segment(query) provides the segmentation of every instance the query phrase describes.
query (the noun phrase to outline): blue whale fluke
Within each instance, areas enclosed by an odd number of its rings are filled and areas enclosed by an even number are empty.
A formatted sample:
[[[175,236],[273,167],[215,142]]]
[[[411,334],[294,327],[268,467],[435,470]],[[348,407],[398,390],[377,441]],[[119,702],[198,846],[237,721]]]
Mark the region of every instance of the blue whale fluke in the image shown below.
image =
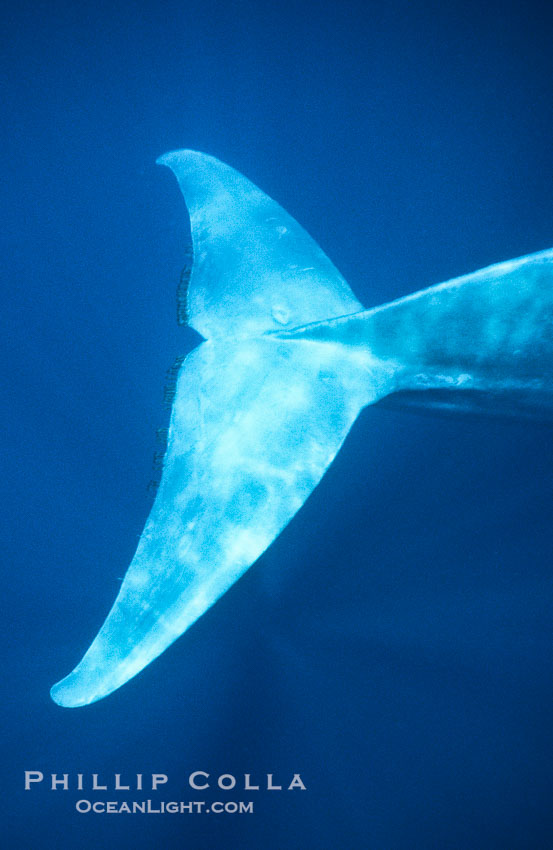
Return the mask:
[[[390,403],[553,418],[553,250],[502,263],[423,291],[378,308],[365,310],[317,244],[282,208],[232,168],[207,155],[191,151],[175,151],[157,160],[175,173],[190,212],[193,249],[193,271],[180,294],[180,314],[206,339],[185,359],[178,374],[160,486],[149,517],[115,603],[96,638],[75,670],[51,689],[52,700],[63,706],[82,706],[105,697],[143,669],[203,614],[259,557],[301,507],[334,458],[361,409],[386,397]]]

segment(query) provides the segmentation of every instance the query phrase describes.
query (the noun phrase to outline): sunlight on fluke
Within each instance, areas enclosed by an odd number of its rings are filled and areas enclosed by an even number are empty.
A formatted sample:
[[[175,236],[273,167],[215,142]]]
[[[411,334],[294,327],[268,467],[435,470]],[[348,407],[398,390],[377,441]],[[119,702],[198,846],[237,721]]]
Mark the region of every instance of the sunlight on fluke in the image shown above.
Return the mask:
[[[178,319],[196,329],[205,339],[178,368],[161,481],[137,549],[111,611],[93,643],[73,672],[51,689],[52,699],[64,707],[82,706],[105,697],[143,669],[203,614],[256,560],[284,528],[311,493],[334,458],[361,409],[387,396],[391,404],[553,418],[553,250],[499,264],[372,310],[364,310],[334,266],[308,234],[282,208],[232,168],[207,155],[191,151],[175,151],[157,160],[175,173],[190,212],[193,249],[192,271],[185,265],[178,296]]]

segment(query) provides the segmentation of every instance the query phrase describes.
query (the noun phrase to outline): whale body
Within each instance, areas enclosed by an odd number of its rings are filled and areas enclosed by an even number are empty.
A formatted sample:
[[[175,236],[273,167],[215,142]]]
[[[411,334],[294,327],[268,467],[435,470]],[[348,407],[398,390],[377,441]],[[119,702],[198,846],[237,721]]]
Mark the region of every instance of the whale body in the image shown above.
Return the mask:
[[[178,369],[161,479],[151,512],[114,604],[94,641],[76,668],[50,690],[53,700],[63,707],[83,706],[105,697],[141,671],[203,614],[260,556],[300,508],[332,462],[361,409],[374,403],[552,419],[553,415],[553,249],[501,263],[366,311],[328,258],[293,218],[241,174],[211,156],[187,150],[168,153],[157,161],[175,172],[190,214],[193,260],[179,291],[179,316],[205,338]]]

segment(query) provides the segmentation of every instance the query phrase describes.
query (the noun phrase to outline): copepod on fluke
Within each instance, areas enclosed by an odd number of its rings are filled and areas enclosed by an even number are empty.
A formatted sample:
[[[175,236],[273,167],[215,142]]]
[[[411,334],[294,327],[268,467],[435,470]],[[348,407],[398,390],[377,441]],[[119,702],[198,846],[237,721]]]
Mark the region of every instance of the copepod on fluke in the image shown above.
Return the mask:
[[[191,325],[205,340],[169,375],[175,381],[165,400],[172,405],[161,478],[152,509],[117,598],[96,638],[74,671],[52,688],[52,699],[64,707],[82,706],[103,698],[141,671],[206,611],[263,553],[303,504],[333,460],[361,409],[385,398],[395,404],[553,419],[553,249],[501,263],[373,309],[364,309],[338,271],[311,237],[276,203],[236,171],[211,156],[187,150],[168,153],[157,161],[174,171],[190,213],[193,255],[186,256],[177,301],[179,323]]]

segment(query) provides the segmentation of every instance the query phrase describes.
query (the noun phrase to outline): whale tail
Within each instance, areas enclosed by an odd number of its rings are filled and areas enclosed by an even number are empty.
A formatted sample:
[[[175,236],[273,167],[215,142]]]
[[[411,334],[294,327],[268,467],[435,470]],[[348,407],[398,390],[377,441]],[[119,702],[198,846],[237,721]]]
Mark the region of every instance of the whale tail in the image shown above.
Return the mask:
[[[389,390],[389,367],[383,368],[371,389],[366,358],[343,347],[302,341],[293,345],[277,337],[280,330],[357,312],[363,308],[319,246],[284,210],[240,174],[210,156],[183,150],[159,158],[175,172],[190,211],[193,254],[192,271],[183,273],[178,298],[179,317],[206,338],[182,364],[177,378],[161,479],[153,507],[115,603],[95,640],[72,673],[52,688],[51,697],[62,706],[82,706],[106,696],[144,668],[194,622],[262,554],[309,496],[336,454],[361,408]]]
[[[284,210],[240,174],[212,157],[189,151],[177,151],[159,159],[175,173],[187,203],[191,222],[193,263],[184,269],[178,294],[178,321],[189,324],[206,339],[179,366],[160,485],[136,552],[105,623],[78,666],[51,690],[53,700],[63,706],[82,706],[105,697],[143,669],[203,614],[261,555],[304,503],[334,458],[362,407],[385,398],[440,407],[444,402],[460,409],[468,391],[504,398],[516,411],[551,396],[551,374],[543,375],[544,362],[552,364],[553,251],[487,269],[366,312],[322,250]]]

